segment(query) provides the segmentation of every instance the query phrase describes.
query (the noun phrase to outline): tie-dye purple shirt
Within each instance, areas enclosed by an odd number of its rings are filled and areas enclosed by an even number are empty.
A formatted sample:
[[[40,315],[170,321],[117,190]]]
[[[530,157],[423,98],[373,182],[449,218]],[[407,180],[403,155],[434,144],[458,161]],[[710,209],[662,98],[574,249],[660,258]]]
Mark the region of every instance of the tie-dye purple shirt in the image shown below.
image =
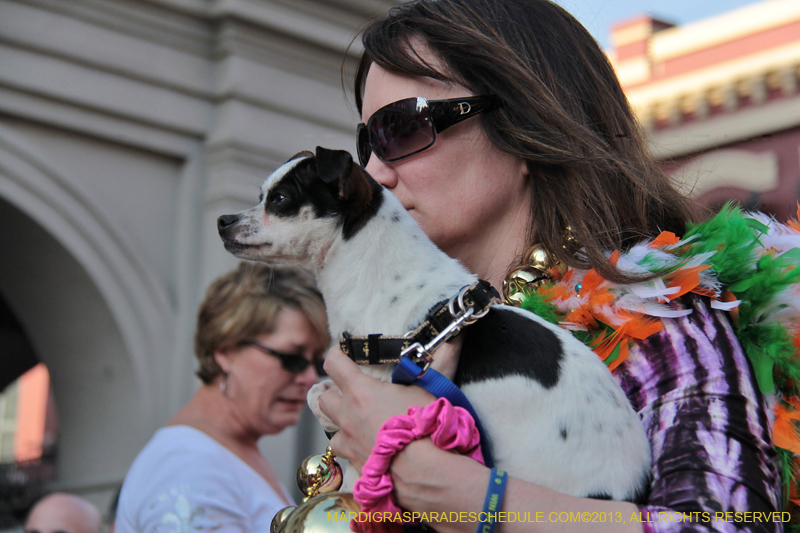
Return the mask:
[[[756,518],[764,519],[764,515],[738,515],[739,521],[725,521],[721,519],[736,520],[735,512],[754,512],[771,513],[780,511],[780,485],[775,453],[771,444],[771,416],[754,381],[751,367],[725,314],[710,309],[704,299],[695,298],[685,300],[695,311],[688,317],[664,320],[664,330],[639,343],[615,373],[634,408],[641,416],[651,444],[653,460],[653,481],[647,503],[640,506],[641,518],[652,522],[642,522],[645,533],[758,531],[774,533],[784,531],[781,522],[755,522]],[[678,522],[681,513],[693,518]]]

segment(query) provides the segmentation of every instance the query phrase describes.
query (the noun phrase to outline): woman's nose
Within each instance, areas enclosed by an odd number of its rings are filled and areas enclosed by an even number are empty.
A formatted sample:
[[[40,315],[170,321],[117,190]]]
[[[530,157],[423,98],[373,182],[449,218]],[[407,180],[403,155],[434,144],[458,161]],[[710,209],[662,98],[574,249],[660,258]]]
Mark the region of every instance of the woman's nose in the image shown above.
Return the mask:
[[[319,381],[319,376],[317,372],[315,364],[311,364],[302,372],[296,375],[296,380],[308,388],[309,388],[315,384]]]
[[[393,167],[383,162],[373,153],[365,169],[369,175],[379,183],[388,189],[392,189],[398,184],[398,177]]]

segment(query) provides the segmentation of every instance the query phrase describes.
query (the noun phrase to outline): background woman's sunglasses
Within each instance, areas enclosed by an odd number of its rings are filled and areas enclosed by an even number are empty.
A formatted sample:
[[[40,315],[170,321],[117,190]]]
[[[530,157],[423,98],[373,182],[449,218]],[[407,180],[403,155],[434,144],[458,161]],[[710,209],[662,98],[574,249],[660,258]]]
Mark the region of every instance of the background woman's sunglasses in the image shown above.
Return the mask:
[[[280,352],[267,347],[255,342],[247,342],[242,346],[251,346],[268,355],[278,358],[283,369],[295,375],[300,374],[306,370],[310,365],[314,365],[318,375],[323,376],[326,374],[322,368],[323,360],[313,362],[300,355]]]
[[[366,167],[372,152],[383,162],[393,162],[412,156],[429,148],[434,144],[437,134],[462,121],[499,105],[499,99],[495,96],[488,95],[433,101],[429,101],[422,97],[412,97],[391,103],[377,110],[368,120],[366,124],[360,123],[357,128],[357,148],[360,164]]]

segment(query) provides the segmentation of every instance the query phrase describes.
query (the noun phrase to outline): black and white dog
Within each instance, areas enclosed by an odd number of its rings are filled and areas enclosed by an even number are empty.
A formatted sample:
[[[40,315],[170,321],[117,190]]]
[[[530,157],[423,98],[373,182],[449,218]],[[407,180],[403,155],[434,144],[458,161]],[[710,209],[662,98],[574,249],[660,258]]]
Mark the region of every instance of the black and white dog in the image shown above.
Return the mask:
[[[431,307],[477,279],[460,264],[437,248],[395,198],[353,162],[349,153],[318,148],[316,153],[301,152],[267,177],[257,206],[235,215],[224,215],[218,219],[218,230],[227,250],[240,258],[265,262],[301,265],[314,271],[328,310],[331,335],[336,340],[345,330],[354,335],[402,335],[420,324]],[[650,476],[650,449],[642,424],[612,375],[592,351],[567,332],[526,311],[506,306],[494,306],[488,315],[466,328],[455,379],[474,407],[487,432],[496,464],[516,477],[571,495],[636,501],[647,492]],[[380,368],[376,377],[389,381],[392,368]],[[375,376],[375,367],[360,367]]]

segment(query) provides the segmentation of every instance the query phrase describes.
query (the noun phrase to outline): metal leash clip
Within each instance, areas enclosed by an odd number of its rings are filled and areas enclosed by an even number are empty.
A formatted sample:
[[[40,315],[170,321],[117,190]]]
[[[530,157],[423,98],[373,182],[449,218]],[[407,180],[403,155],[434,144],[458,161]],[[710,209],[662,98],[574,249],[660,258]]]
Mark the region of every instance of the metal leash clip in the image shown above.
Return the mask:
[[[467,320],[473,316],[473,309],[469,308],[465,313],[447,326],[435,337],[428,342],[424,346],[418,342],[412,344],[401,352],[400,357],[409,357],[422,371],[421,377],[429,368],[433,361],[433,352],[450,339],[459,333],[462,326]]]
[[[421,369],[420,377],[427,371],[433,362],[433,352],[450,339],[458,334],[463,326],[470,325],[488,313],[491,307],[491,303],[476,315],[474,307],[465,305],[464,298],[467,292],[477,285],[473,284],[472,286],[464,286],[448,303],[448,310],[452,316],[456,317],[454,321],[449,324],[436,336],[423,346],[420,342],[415,342],[400,352],[400,359],[407,357]],[[409,332],[405,336],[411,336],[415,332]],[[458,311],[454,308],[458,304]]]

